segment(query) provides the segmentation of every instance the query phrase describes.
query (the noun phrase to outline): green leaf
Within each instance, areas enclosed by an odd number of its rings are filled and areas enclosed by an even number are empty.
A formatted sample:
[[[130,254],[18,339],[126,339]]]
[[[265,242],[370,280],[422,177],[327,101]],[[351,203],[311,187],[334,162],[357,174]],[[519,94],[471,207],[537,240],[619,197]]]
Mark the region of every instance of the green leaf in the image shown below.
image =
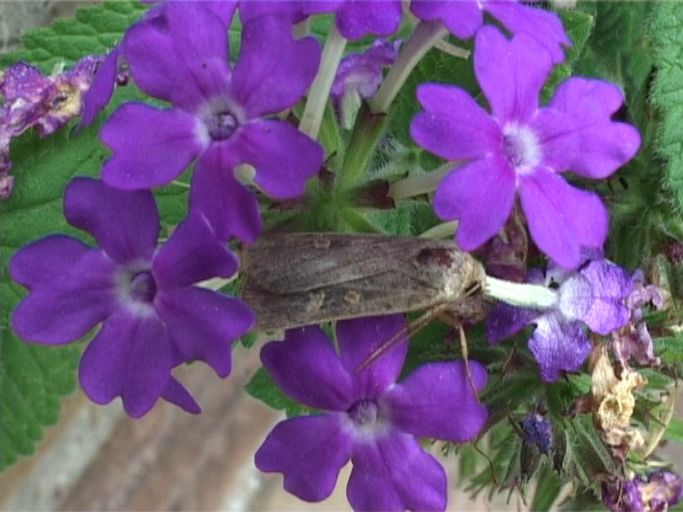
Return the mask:
[[[563,485],[562,481],[554,470],[550,464],[543,464],[538,472],[538,477],[531,508],[531,510],[540,512],[550,510],[560,493]]]
[[[580,56],[591,32],[593,26],[594,18],[589,14],[576,10],[563,10],[558,13],[562,20],[566,32],[572,42],[572,47],[565,49],[565,61],[560,65],[555,67],[551,76],[543,90],[543,95],[544,99],[549,99],[557,86],[571,75],[574,63]]]
[[[253,397],[263,402],[270,407],[276,410],[285,411],[288,417],[301,415],[307,413],[308,409],[300,404],[292,400],[283,393],[274,381],[271,376],[265,368],[261,367],[250,380],[245,387],[246,391]]]
[[[683,336],[678,336],[676,337],[666,337],[655,339],[654,342],[655,353],[661,358],[662,362],[669,364],[674,364],[683,363]]]
[[[656,150],[661,157],[666,160],[666,182],[673,193],[679,208],[683,205],[683,123],[683,91],[680,86],[683,81],[683,62],[680,58],[680,49],[683,45],[683,3],[664,1],[655,3],[653,17],[649,31],[654,51],[654,63],[657,69],[651,93],[651,102],[659,111],[661,115]]]
[[[50,26],[33,30],[22,38],[23,48],[3,56],[0,60],[0,65],[5,66],[22,59],[37,66],[45,73],[51,72],[54,67],[64,63],[68,66],[86,55],[103,54],[116,45],[124,31],[146,11],[148,7],[136,0],[114,1],[106,1],[101,5],[77,10],[75,19],[58,19]]]

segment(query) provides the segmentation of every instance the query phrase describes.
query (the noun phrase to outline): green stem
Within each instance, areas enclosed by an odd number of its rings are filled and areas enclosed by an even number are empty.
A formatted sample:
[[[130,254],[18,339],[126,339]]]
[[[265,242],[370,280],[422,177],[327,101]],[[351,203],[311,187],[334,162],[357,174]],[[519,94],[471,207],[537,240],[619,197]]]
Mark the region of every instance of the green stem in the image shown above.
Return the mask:
[[[366,170],[374,150],[382,136],[386,125],[387,117],[383,114],[373,114],[368,110],[367,106],[363,106],[359,113],[347,147],[343,165],[341,171],[338,175],[336,185],[337,190],[345,191],[350,189],[357,183],[358,179]]]
[[[444,177],[452,170],[457,167],[458,163],[448,162],[435,170],[419,175],[409,176],[403,179],[393,182],[390,187],[387,195],[395,201],[426,194],[433,192]]]
[[[320,67],[309,92],[306,104],[299,127],[301,131],[316,139],[320,128],[330,90],[340,61],[343,55],[347,41],[338,31],[334,23],[332,24],[323,49]]]
[[[444,37],[448,32],[441,22],[433,21],[421,21],[416,27],[409,39],[402,48],[398,57],[375,95],[369,102],[370,110],[374,113],[384,113],[388,112],[389,107],[414,68],[431,47]]]
[[[422,238],[431,239],[435,240],[445,238],[453,238],[453,237],[458,225],[458,221],[449,221],[451,222],[442,223],[435,226],[431,228],[419,235]]]
[[[488,296],[515,306],[536,308],[543,309],[551,308],[556,305],[558,300],[557,293],[545,286],[539,285],[512,282],[499,279],[486,275],[484,287],[484,293]]]

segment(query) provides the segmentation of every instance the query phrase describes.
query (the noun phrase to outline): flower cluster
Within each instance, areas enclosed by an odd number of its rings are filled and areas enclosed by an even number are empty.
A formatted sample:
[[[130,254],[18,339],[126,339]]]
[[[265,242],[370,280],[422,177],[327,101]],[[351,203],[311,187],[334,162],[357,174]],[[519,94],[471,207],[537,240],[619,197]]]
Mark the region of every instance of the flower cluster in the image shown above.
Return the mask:
[[[683,497],[683,479],[678,475],[669,471],[659,470],[643,478],[635,477],[628,480],[621,480],[602,484],[602,500],[604,504],[611,512],[623,512],[640,511],[663,512],[680,502]]]
[[[200,359],[225,378],[231,371],[231,344],[256,324],[248,304],[202,285],[207,279],[233,279],[239,265],[228,244],[256,242],[264,228],[264,203],[302,198],[325,164],[324,179],[340,184],[347,166],[371,161],[376,144],[390,112],[373,101],[392,98],[428,46],[448,34],[473,41],[473,67],[489,110],[456,85],[425,83],[416,88],[421,111],[410,122],[410,135],[420,147],[448,161],[449,173],[431,189],[434,211],[442,220],[458,222],[456,241],[463,250],[483,249],[493,272],[516,281],[524,279],[529,239],[554,262],[547,270],[526,273],[527,283],[545,286],[551,307],[494,305],[485,323],[492,344],[534,324],[529,346],[545,383],[581,368],[592,350],[588,332],[609,336],[624,368],[632,358],[642,364],[656,361],[641,309],[647,304],[663,305],[662,293],[600,256],[608,231],[608,212],[598,195],[572,186],[560,175],[569,171],[584,179],[605,179],[635,156],[641,139],[635,127],[612,118],[625,102],[621,90],[606,81],[572,77],[558,86],[547,105],[538,103],[545,84],[571,42],[556,14],[511,0],[411,0],[409,10],[419,21],[406,43],[380,38],[364,52],[343,56],[347,40],[396,35],[404,14],[400,0],[216,0],[209,2],[147,0],[152,6],[106,57],[86,58],[68,72],[47,78],[25,63],[7,69],[0,84],[0,197],[10,190],[8,141],[33,125],[44,136],[80,114],[82,126],[91,124],[111,99],[116,85],[130,79],[152,102],[125,102],[104,123],[98,136],[112,152],[101,168],[101,180],[77,177],[65,188],[64,213],[68,222],[94,238],[94,247],[68,236],[52,235],[21,248],[10,261],[10,276],[30,291],[12,313],[12,329],[28,342],[56,345],[78,341],[99,326],[82,357],[79,372],[81,386],[94,403],[105,404],[120,396],[127,414],[140,418],[161,398],[195,414],[200,407],[173,374],[175,367]],[[283,473],[285,489],[307,501],[320,501],[331,494],[342,466],[353,464],[346,495],[356,510],[445,509],[448,479],[439,462],[420,445],[420,437],[459,443],[474,440],[487,426],[488,412],[477,396],[487,383],[487,370],[475,361],[426,362],[401,377],[408,350],[405,318],[394,315],[337,322],[334,342],[316,325],[285,331],[284,341],[265,344],[260,360],[283,392],[309,409],[311,414],[281,421],[256,453],[256,466],[263,471]],[[152,189],[166,185],[189,187],[188,214],[160,245],[161,224]],[[520,422],[524,443],[547,455],[554,444],[553,423],[534,411]],[[337,143],[350,142],[345,155],[327,154],[316,138],[329,99],[343,121],[334,130]],[[306,32],[306,19],[321,12],[334,15],[325,47]],[[626,394],[630,405],[640,381],[625,386],[613,375],[601,401]],[[241,26],[240,50],[231,49],[228,30],[238,12]],[[321,196],[351,193],[321,180]],[[633,407],[609,429],[627,430]],[[488,14],[509,32],[483,24]],[[328,162],[347,158],[340,166],[327,173]],[[646,502],[641,484],[630,484]],[[369,107],[353,120],[363,100]]]

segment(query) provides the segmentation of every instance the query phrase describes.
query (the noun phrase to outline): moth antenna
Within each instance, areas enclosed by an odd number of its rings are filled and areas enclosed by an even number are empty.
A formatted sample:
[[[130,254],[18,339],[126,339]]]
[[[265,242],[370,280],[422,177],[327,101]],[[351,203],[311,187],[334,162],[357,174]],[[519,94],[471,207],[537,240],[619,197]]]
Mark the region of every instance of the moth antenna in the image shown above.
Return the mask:
[[[464,361],[467,381],[478,403],[481,404],[476,387],[475,387],[469,365],[468,354],[468,346],[465,332],[463,326],[460,324],[458,327],[460,346],[462,356]]]
[[[418,332],[427,325],[443,311],[449,307],[449,303],[444,303],[433,308],[408,326],[402,329],[377,349],[357,368],[356,373],[360,372],[366,369],[373,364],[388,351],[407,336],[408,338]]]

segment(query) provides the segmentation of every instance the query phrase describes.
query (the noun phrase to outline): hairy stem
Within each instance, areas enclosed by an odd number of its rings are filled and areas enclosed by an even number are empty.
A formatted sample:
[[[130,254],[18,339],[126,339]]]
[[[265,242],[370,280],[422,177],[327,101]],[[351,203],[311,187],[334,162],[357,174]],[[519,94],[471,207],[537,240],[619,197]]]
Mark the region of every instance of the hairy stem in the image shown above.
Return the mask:
[[[338,66],[344,52],[347,41],[338,31],[334,23],[332,24],[322,52],[320,67],[309,92],[306,104],[299,127],[301,131],[316,139],[319,131],[325,108]]]

